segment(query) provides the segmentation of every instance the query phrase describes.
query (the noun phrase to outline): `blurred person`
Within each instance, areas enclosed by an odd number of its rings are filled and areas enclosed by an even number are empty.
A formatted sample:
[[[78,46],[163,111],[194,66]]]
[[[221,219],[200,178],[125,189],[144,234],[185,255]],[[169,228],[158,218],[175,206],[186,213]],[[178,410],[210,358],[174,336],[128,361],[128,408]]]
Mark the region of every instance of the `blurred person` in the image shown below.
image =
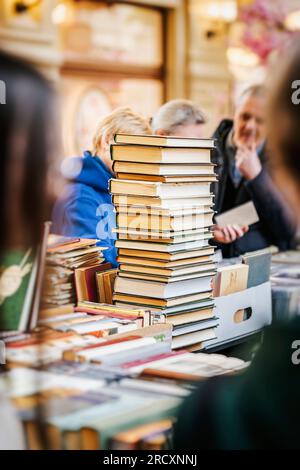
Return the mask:
[[[237,376],[215,377],[199,384],[197,389],[185,400],[180,410],[175,430],[174,447],[180,449],[300,449],[300,443],[298,430],[300,419],[299,394],[300,382],[300,316],[291,319],[284,319],[265,329],[264,342],[248,370]],[[289,58],[281,64],[280,75],[273,85],[268,114],[268,126],[276,180],[287,196],[294,211],[296,224],[300,224],[299,200],[300,196],[300,117],[299,106],[292,102],[292,85],[300,76],[300,48],[298,44],[295,50],[289,51]]]
[[[199,138],[203,138],[204,134],[203,127],[207,120],[204,113],[196,104],[191,101],[183,99],[176,99],[168,102],[161,106],[152,120],[152,128],[154,133],[158,135],[170,135],[182,137]],[[246,231],[248,231],[248,227],[228,226],[224,228],[218,227],[214,227],[214,240],[220,243],[229,243],[238,238],[243,236]]]
[[[259,217],[259,221],[249,227],[228,226],[224,228],[216,226],[214,232],[214,241],[218,242],[224,257],[234,257],[247,252],[262,249],[271,245],[275,245],[281,250],[289,249],[292,245],[295,234],[295,227],[290,218],[286,204],[272,181],[269,170],[272,163],[267,154],[265,114],[266,104],[266,88],[261,85],[254,85],[244,91],[238,101],[233,120],[226,119],[221,122],[214,134],[217,146],[212,155],[212,160],[216,165],[216,170],[218,177],[218,182],[212,186],[215,194],[215,210],[219,214],[249,201],[253,202]]]
[[[174,99],[161,106],[153,118],[151,124],[154,133],[158,135],[170,135],[182,137],[187,137],[204,138],[203,126],[207,121],[205,115],[197,105],[191,101],[183,99]]]
[[[56,136],[54,122],[53,93],[48,83],[39,73],[26,64],[3,53],[0,53],[0,79],[5,85],[5,104],[0,104],[0,176],[1,180],[0,189],[0,218],[1,222],[0,241],[0,275],[4,272],[12,256],[22,254],[30,247],[36,250],[41,241],[44,222],[49,218],[51,202],[55,195],[52,190],[57,186],[53,184],[55,168],[52,157],[55,153]],[[0,449],[20,449],[24,448],[22,429],[13,409],[1,390],[0,395]],[[0,305],[1,324],[5,323],[4,301]],[[0,296],[3,300],[7,293],[3,291],[6,285],[3,281],[0,285]],[[22,283],[18,289],[22,289]]]
[[[94,137],[92,151],[85,151],[83,157],[66,158],[64,162],[64,174],[69,180],[63,193],[56,203],[53,212],[53,221],[52,232],[66,236],[99,239],[101,245],[109,248],[103,252],[105,257],[113,266],[117,266],[116,258],[117,254],[114,245],[116,235],[111,230],[116,227],[116,221],[114,209],[109,191],[109,180],[114,177],[112,169],[112,162],[110,154],[110,147],[115,133],[140,134],[150,134],[151,130],[147,121],[127,107],[122,107],[115,110],[101,121],[98,126]]]

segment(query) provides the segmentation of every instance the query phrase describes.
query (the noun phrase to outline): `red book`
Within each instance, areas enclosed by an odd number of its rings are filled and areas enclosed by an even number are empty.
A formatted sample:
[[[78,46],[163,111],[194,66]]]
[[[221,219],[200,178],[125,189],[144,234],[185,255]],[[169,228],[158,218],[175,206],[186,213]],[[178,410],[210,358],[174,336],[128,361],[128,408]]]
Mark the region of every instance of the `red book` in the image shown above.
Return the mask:
[[[92,266],[79,268],[75,269],[75,284],[77,299],[77,301],[88,301],[97,302],[98,300],[96,281],[96,273],[98,272],[105,271],[111,269],[111,263],[104,263]]]

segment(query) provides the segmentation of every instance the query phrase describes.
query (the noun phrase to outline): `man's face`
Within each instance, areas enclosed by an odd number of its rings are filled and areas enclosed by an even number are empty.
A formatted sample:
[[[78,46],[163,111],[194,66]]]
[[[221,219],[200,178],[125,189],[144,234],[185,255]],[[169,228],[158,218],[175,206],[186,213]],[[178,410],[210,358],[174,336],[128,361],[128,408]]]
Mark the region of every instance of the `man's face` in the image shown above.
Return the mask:
[[[237,147],[244,146],[251,147],[254,143],[257,148],[265,138],[266,134],[265,123],[265,107],[266,103],[264,97],[245,97],[237,108],[234,117],[234,137],[233,135],[234,142]]]
[[[203,124],[198,124],[192,123],[194,124],[187,124],[178,126],[172,134],[176,136],[182,137],[195,138],[203,138],[204,133],[203,128]]]

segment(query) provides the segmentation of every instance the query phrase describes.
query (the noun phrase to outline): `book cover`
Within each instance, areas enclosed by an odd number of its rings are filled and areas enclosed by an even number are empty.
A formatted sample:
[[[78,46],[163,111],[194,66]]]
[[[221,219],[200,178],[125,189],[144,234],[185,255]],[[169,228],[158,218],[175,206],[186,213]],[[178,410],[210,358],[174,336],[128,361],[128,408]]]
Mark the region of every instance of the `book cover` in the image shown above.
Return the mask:
[[[35,286],[37,275],[37,256],[32,249],[23,252],[19,251],[11,251],[1,258],[0,275],[0,330],[18,330],[22,331],[26,329],[29,321]]]

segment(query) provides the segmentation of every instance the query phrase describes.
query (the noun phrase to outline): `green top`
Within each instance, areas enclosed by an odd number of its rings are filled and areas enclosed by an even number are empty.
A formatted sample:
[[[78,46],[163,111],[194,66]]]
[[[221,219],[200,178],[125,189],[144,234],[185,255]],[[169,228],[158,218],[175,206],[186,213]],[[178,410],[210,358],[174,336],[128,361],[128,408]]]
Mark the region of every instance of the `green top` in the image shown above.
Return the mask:
[[[186,399],[179,412],[175,433],[174,445],[176,449],[259,449],[300,448],[299,430],[300,416],[299,392],[300,388],[300,318],[298,317],[289,323],[273,325],[265,330],[264,341],[252,364],[247,371],[238,376],[216,377],[201,383],[193,394]]]

